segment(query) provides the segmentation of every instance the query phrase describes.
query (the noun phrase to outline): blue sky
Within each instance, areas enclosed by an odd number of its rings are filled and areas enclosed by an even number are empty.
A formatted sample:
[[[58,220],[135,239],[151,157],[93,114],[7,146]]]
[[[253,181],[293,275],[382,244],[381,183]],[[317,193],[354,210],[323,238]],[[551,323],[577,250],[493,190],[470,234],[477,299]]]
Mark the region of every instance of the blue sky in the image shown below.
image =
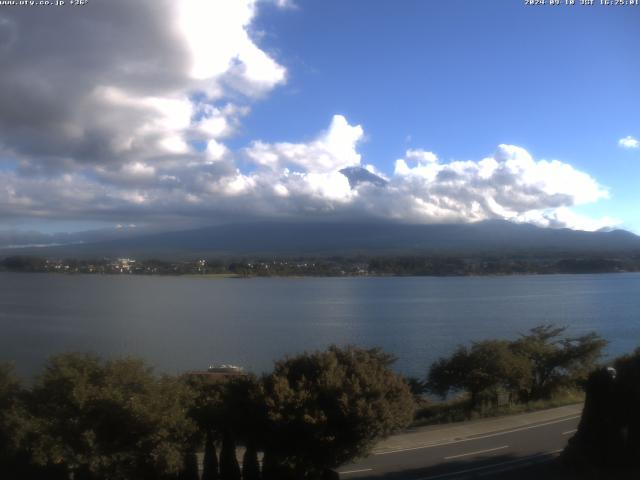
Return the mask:
[[[522,146],[537,158],[560,159],[590,174],[610,190],[610,198],[579,209],[589,215],[614,217],[640,233],[640,217],[637,213],[640,151],[619,148],[618,140],[629,135],[640,137],[640,63],[635,46],[640,42],[640,7],[568,6],[525,6],[520,1],[452,1],[444,2],[406,1],[343,1],[297,2],[299,7],[285,12],[266,8],[258,18],[256,27],[267,32],[260,42],[286,65],[291,75],[290,82],[254,108],[245,125],[247,136],[273,141],[284,138],[303,139],[322,128],[332,113],[343,113],[350,121],[364,126],[368,139],[360,149],[365,161],[390,174],[393,159],[400,158],[407,148],[422,148],[436,152],[444,160],[474,159],[492,153],[498,144],[507,143]],[[245,142],[246,134],[237,139]]]
[[[255,219],[371,219],[417,223],[462,222],[500,218],[543,226],[588,229],[617,226],[640,232],[636,183],[640,173],[640,110],[638,45],[640,38],[640,6],[529,6],[518,0],[436,1],[292,0],[141,0],[137,2],[117,0],[68,9],[0,8],[0,231],[29,230],[52,232],[137,225],[159,230]],[[381,180],[355,182],[343,169],[366,169]]]

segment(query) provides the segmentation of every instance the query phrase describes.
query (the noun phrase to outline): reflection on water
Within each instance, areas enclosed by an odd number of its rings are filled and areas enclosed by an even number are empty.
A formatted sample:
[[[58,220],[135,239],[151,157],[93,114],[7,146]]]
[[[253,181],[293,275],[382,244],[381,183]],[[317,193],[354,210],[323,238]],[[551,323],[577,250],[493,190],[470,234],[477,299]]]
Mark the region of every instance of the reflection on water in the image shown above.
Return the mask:
[[[595,330],[611,342],[607,353],[615,355],[633,350],[640,342],[640,274],[530,276],[454,278],[428,278],[214,279],[183,277],[144,277],[0,273],[0,360],[14,360],[23,376],[38,370],[47,356],[60,351],[92,351],[105,355],[133,354],[144,358],[161,370],[173,373],[217,363],[237,363],[257,372],[269,370],[274,360],[286,354],[322,348],[332,343],[379,346],[399,357],[397,368],[404,373],[423,376],[432,360],[451,351],[457,344],[491,337],[512,337],[538,324],[551,322],[568,326],[571,335]]]

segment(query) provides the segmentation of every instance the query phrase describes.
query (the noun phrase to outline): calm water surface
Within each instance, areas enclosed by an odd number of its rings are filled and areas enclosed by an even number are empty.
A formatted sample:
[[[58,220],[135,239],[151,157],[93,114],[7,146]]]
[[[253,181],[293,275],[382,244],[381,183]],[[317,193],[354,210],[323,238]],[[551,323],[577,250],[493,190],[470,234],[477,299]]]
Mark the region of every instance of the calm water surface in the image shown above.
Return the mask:
[[[30,376],[39,369],[50,354],[66,351],[92,351],[106,356],[130,354],[143,357],[161,371],[173,373],[206,367],[211,363],[234,363],[258,372],[270,370],[274,360],[286,354],[323,348],[332,343],[381,347],[399,358],[395,368],[406,374],[423,376],[432,360],[449,353],[460,343],[494,337],[512,338],[538,324],[550,322],[568,326],[572,335],[595,330],[609,341],[608,356],[629,352],[640,345],[640,274],[436,278],[424,277],[400,278],[210,279],[203,278],[0,273],[0,360],[15,360],[19,374]]]

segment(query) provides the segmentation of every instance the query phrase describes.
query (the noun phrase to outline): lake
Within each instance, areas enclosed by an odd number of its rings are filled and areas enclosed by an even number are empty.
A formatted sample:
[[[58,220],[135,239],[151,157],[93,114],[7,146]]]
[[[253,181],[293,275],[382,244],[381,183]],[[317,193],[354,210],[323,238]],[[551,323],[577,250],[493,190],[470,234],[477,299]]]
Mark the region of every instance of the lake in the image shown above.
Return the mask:
[[[130,354],[144,358],[159,371],[175,373],[193,369],[205,369],[210,363],[233,363],[257,372],[270,371],[273,361],[287,354],[324,348],[331,343],[378,346],[398,357],[395,369],[407,375],[425,376],[431,361],[451,353],[458,344],[489,338],[512,338],[541,322],[565,325],[572,336],[595,330],[609,341],[608,356],[630,352],[640,345],[640,274],[564,275],[532,276],[476,277],[281,278],[221,279],[190,277],[123,276],[0,273],[0,360],[15,360],[18,373],[28,378],[40,369],[49,354],[67,351],[91,351],[105,356]]]

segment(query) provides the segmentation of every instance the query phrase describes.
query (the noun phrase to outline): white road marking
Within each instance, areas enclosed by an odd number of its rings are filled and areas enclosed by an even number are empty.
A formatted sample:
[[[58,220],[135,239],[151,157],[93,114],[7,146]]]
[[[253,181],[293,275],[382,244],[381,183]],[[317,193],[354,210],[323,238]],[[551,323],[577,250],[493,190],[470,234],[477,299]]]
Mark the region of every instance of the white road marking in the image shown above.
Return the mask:
[[[447,460],[464,457],[478,454],[491,452],[505,449],[510,447],[508,445],[504,445],[499,447],[488,449],[471,452],[468,453],[460,454],[444,457],[445,460]]]
[[[367,469],[363,469],[344,471],[339,471],[338,473],[342,475],[357,473],[364,472],[372,471],[374,469],[370,468],[365,468]]]
[[[577,429],[574,429],[564,432],[563,431],[561,435],[569,435],[574,433],[577,432]]]
[[[548,453],[536,455],[530,457],[526,457],[488,465],[442,474],[434,476],[424,477],[415,480],[434,480],[479,471],[513,464],[529,462],[540,458],[553,456],[563,450],[556,450]]]
[[[462,439],[429,444],[416,447],[406,448],[374,453],[374,455],[384,455],[402,452],[431,448],[465,442],[484,439],[531,429],[564,422],[576,419],[581,417],[581,415],[578,415],[569,417],[547,422],[514,429],[506,431],[503,431],[485,435]]]

